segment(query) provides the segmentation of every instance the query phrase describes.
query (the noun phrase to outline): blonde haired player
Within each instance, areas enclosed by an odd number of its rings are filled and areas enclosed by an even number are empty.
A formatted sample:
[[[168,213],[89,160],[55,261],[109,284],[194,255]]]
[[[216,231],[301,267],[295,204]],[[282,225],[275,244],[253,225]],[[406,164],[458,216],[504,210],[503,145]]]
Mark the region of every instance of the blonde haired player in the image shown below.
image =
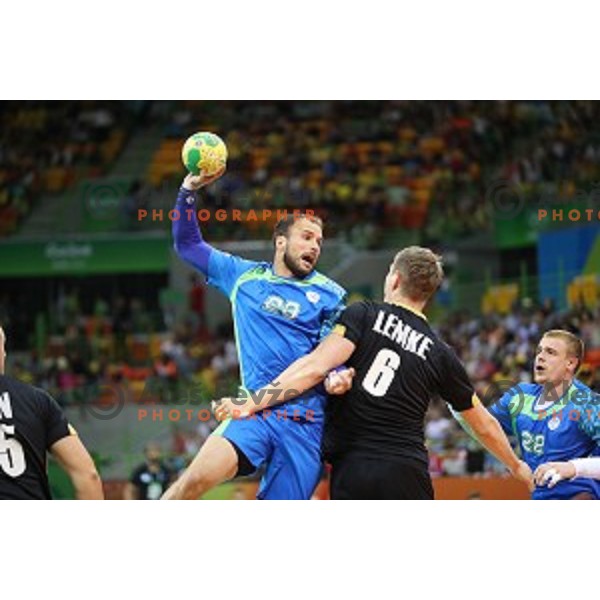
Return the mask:
[[[565,330],[550,330],[544,334],[538,344],[534,365],[534,383],[516,385],[491,407],[490,411],[499,421],[507,434],[516,436],[523,458],[534,472],[534,480],[537,486],[533,493],[533,499],[600,499],[600,483],[591,473],[595,472],[596,463],[587,458],[597,451],[600,444],[600,397],[581,382],[575,376],[583,358],[584,348],[583,342],[574,334]]]

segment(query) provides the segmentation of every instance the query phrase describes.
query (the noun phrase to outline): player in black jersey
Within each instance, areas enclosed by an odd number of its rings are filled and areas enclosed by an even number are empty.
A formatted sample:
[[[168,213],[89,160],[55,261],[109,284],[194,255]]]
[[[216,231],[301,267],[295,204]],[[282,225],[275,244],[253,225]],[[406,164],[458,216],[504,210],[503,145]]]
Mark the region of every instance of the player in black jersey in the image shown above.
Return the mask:
[[[435,335],[422,311],[442,281],[443,273],[440,258],[427,248],[411,247],[398,252],[384,281],[384,302],[359,302],[348,307],[331,334],[310,354],[298,360],[280,375],[274,383],[258,391],[249,399],[225,399],[216,403],[215,413],[218,417],[261,418],[255,412],[269,408],[321,382],[332,369],[344,364],[355,371],[354,384],[346,394],[329,400],[323,448],[325,458],[332,463],[331,496],[335,499],[433,499],[433,490],[428,471],[428,459],[424,441],[424,418],[431,399],[439,395],[461,414],[487,448],[502,461],[514,476],[531,486],[532,475],[528,466],[517,458],[500,426],[478,400],[463,366],[452,349]]]
[[[59,406],[51,396],[42,390],[20,382],[5,375],[5,334],[0,326],[0,499],[51,499],[46,466],[46,451],[50,452],[72,479],[78,499],[103,499],[102,485],[93,461]]]

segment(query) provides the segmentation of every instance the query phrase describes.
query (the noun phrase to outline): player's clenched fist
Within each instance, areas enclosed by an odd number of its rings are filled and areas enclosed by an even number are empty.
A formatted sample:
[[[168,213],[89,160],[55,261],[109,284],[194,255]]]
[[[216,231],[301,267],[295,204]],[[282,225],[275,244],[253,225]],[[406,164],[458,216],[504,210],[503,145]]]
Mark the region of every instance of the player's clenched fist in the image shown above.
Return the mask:
[[[340,395],[344,394],[352,388],[352,382],[356,373],[354,368],[348,368],[340,371],[331,371],[324,382],[325,389],[329,395]]]

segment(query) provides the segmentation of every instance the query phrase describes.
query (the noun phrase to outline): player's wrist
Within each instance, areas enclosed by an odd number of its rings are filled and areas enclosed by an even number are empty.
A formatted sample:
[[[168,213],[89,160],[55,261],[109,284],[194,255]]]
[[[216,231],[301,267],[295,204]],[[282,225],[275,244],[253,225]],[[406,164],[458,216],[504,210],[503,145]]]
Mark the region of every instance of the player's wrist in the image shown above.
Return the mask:
[[[568,470],[566,474],[566,479],[572,479],[583,476],[583,467],[581,459],[572,459],[566,463]]]
[[[197,191],[197,188],[192,187],[191,184],[188,184],[184,182],[180,187],[179,193],[184,192],[187,194],[191,194],[196,195]]]
[[[179,190],[177,198],[177,203],[184,203],[191,206],[195,203],[197,199],[197,195],[196,190],[190,189],[183,185],[182,185]]]
[[[517,459],[516,462],[510,462],[512,463],[506,465],[510,473],[514,476],[518,475],[522,465],[524,464],[523,461]]]
[[[261,396],[263,397],[258,396],[258,400],[254,397],[247,401],[248,412],[250,416],[251,415],[266,409],[269,408],[269,398],[266,393]]]

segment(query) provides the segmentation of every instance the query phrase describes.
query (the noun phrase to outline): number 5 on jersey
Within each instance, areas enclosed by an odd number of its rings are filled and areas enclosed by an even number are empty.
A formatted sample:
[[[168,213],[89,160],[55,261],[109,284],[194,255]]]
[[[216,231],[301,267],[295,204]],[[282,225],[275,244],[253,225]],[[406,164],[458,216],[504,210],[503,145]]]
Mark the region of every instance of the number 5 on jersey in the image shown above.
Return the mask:
[[[24,472],[26,467],[23,449],[18,440],[7,437],[15,434],[15,427],[3,424],[0,424],[0,469],[4,471],[9,477],[18,477]]]
[[[388,390],[400,365],[400,356],[394,351],[387,349],[383,349],[379,351],[364,378],[362,383],[363,387],[367,392],[376,397],[383,397]]]

